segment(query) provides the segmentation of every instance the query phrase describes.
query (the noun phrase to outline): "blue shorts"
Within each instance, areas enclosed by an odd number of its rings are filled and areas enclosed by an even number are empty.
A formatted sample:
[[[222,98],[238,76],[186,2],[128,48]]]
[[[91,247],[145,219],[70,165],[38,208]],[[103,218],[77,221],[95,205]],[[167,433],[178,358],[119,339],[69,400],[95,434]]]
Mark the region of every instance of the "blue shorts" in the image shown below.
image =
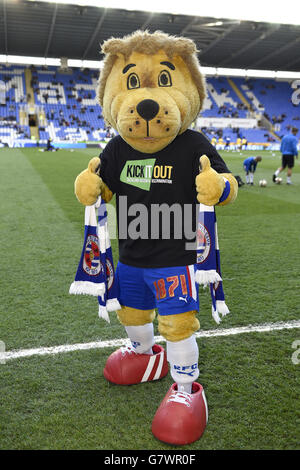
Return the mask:
[[[256,168],[255,168],[253,164],[248,165],[250,164],[246,165],[244,165],[244,169],[247,175],[249,172],[254,173]]]
[[[160,315],[170,315],[182,313],[194,310],[199,311],[199,305],[198,290],[195,283],[194,266],[195,265],[163,268],[140,268],[129,266],[119,262],[116,271],[116,277],[119,289],[119,294],[118,298],[121,305],[142,310],[149,310],[157,308]]]

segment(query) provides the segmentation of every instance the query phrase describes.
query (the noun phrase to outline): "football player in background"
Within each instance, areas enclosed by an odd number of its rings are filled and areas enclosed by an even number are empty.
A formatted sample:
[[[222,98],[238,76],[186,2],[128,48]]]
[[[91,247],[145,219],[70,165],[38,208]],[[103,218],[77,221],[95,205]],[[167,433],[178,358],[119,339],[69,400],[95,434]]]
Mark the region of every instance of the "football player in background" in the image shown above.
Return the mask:
[[[211,144],[214,146],[216,146],[217,140],[214,136],[211,140]]]
[[[253,180],[254,174],[256,170],[257,164],[259,162],[263,159],[262,158],[261,156],[258,156],[254,157],[249,157],[246,159],[245,159],[243,163],[244,169],[246,173],[246,183],[252,185],[253,185]]]
[[[298,159],[298,150],[297,148],[298,140],[296,136],[298,132],[298,128],[293,128],[291,132],[284,136],[281,142],[280,152],[282,153],[282,162],[281,167],[278,168],[273,175],[273,182],[276,182],[276,179],[281,171],[283,171],[287,166],[287,184],[290,185],[292,184],[291,179],[292,173],[292,169],[294,166],[294,159],[295,155]]]

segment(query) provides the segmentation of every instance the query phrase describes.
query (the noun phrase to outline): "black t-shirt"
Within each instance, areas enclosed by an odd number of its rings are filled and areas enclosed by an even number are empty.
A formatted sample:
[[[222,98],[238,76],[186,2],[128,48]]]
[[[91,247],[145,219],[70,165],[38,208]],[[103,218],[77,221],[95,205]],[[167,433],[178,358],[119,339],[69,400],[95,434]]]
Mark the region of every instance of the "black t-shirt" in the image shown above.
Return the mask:
[[[212,167],[219,173],[229,173],[227,166],[215,149],[202,134],[192,130],[188,130],[178,136],[166,147],[160,151],[152,154],[141,153],[130,146],[119,136],[112,138],[101,154],[101,165],[100,176],[112,192],[116,194],[117,215],[119,235],[119,258],[122,263],[133,266],[146,268],[182,266],[196,263],[196,241],[195,233],[197,225],[198,205],[195,179],[199,172],[199,158],[204,154],[208,156]]]

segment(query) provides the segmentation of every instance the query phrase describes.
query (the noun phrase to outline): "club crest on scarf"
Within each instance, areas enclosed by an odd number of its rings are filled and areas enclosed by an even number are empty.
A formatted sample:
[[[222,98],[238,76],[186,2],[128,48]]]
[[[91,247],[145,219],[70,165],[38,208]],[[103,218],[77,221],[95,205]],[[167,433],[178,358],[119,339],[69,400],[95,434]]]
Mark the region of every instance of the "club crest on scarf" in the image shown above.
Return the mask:
[[[85,247],[85,251],[83,259],[83,269],[88,275],[95,276],[99,274],[102,268],[100,260],[100,249],[98,239],[95,235],[89,235]]]
[[[115,276],[114,275],[114,269],[112,264],[109,259],[106,259],[106,275],[107,289],[110,290],[113,284]]]
[[[204,262],[209,255],[211,246],[211,239],[208,231],[204,225],[200,222],[198,222],[197,235],[197,263],[201,263]]]

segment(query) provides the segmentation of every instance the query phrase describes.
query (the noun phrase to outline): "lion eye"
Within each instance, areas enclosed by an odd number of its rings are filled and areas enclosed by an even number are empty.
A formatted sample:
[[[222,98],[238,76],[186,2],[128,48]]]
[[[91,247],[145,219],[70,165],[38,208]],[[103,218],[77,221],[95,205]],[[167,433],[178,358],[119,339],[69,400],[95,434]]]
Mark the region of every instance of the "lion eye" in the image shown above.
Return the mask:
[[[158,85],[162,87],[165,87],[172,86],[172,82],[170,74],[167,70],[164,70],[160,72],[158,79]]]
[[[128,89],[132,89],[139,88],[140,87],[140,83],[138,75],[136,73],[132,73],[128,76],[127,83],[127,87]]]

